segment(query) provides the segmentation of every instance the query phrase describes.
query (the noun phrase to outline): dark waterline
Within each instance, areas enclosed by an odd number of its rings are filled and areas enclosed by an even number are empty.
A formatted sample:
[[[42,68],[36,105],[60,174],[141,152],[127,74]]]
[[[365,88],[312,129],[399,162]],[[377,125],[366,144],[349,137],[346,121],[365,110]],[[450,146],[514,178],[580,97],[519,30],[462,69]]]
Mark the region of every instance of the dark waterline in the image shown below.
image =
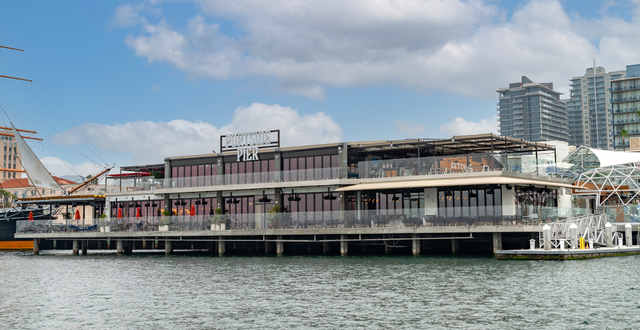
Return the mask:
[[[492,257],[448,256],[364,256],[332,257],[315,256],[253,257],[216,257],[201,255],[162,255],[136,254],[127,256],[108,254],[81,256],[47,251],[38,257],[26,252],[0,252],[0,327],[17,329],[72,328],[192,328],[258,329],[269,328],[427,328],[431,329],[466,328],[628,329],[638,328],[640,323],[640,256],[557,262],[551,261],[499,261]]]

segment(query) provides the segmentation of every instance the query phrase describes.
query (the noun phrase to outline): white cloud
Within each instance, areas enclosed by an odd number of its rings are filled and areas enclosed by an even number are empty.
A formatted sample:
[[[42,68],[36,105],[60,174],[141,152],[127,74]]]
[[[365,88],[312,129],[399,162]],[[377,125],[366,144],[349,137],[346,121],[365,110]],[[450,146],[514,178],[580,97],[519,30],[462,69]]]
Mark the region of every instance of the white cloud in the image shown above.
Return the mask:
[[[131,27],[140,24],[147,24],[148,22],[145,16],[141,15],[140,12],[144,9],[144,5],[136,5],[126,4],[117,7],[114,11],[114,15],[110,18],[110,22],[109,22],[112,27]]]
[[[280,128],[283,146],[299,145],[334,142],[340,142],[343,136],[342,129],[331,117],[321,112],[310,114],[300,114],[298,110],[276,104],[272,105],[254,103],[247,107],[239,107],[235,110],[231,124],[219,127],[200,121],[192,122],[178,119],[167,122],[138,121],[121,124],[105,125],[88,123],[72,128],[83,133],[74,135],[69,130],[56,135],[56,138],[68,144],[74,145],[79,143],[75,135],[85,136],[93,145],[114,155],[129,153],[136,163],[161,163],[165,157],[211,153],[214,149],[219,152],[219,136],[223,134]]]
[[[408,121],[396,120],[395,122],[394,120],[395,128],[395,132],[397,133],[412,134],[416,134],[423,133],[426,131],[426,127],[423,125],[418,124],[411,122],[413,121]]]
[[[85,177],[88,175],[94,175],[104,170],[104,168],[90,162],[85,162],[78,165],[74,165],[68,162],[62,160],[56,157],[47,156],[47,157],[40,158],[40,160],[50,173],[55,176],[62,177],[60,176],[80,175]]]
[[[498,118],[496,117],[492,119],[483,119],[478,122],[471,122],[459,117],[457,117],[452,121],[439,127],[441,132],[451,136],[456,135],[466,135],[488,133],[497,133],[498,127]]]
[[[515,11],[511,17],[505,17],[505,11],[481,1],[409,0],[388,1],[378,0],[357,0],[353,1],[325,0],[294,1],[286,0],[261,1],[245,0],[230,1],[214,0],[195,0],[201,12],[190,20],[185,30],[175,29],[163,20],[156,24],[146,24],[143,33],[127,37],[125,43],[134,50],[136,55],[148,59],[149,63],[162,62],[170,64],[194,77],[209,77],[222,80],[251,76],[273,77],[281,90],[315,99],[325,99],[325,87],[352,87],[389,84],[426,92],[441,90],[476,97],[495,98],[495,89],[518,80],[523,74],[538,82],[554,82],[557,88],[566,92],[569,78],[583,73],[595,58],[609,70],[624,69],[624,65],[637,62],[640,14],[637,8],[630,22],[605,14],[596,20],[567,15],[558,0],[531,1]],[[226,35],[220,32],[218,25],[205,23],[208,17],[229,21],[239,32]]]

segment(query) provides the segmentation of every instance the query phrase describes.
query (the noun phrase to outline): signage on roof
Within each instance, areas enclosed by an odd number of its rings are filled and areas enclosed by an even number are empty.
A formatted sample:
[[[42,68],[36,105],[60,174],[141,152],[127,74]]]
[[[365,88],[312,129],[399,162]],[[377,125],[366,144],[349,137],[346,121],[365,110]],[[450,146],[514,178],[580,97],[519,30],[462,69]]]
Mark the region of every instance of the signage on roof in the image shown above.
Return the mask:
[[[258,151],[261,148],[280,148],[280,130],[266,130],[264,131],[258,131],[232,134],[220,136],[220,148],[221,152],[230,151],[237,151],[237,161],[259,160]]]

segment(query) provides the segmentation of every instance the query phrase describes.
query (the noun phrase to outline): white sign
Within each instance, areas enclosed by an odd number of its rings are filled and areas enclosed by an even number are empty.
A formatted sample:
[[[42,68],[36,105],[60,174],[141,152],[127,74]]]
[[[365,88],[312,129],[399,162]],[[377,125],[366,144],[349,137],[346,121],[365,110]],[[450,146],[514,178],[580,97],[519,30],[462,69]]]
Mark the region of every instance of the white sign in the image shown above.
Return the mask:
[[[232,134],[224,136],[223,145],[225,149],[242,147],[246,146],[265,145],[271,144],[271,131],[260,131],[254,132]]]
[[[280,134],[279,130],[267,130],[263,131],[259,131],[233,134],[220,136],[220,152],[237,150],[237,162],[243,161],[259,160],[258,153],[259,148],[269,148],[280,147]]]
[[[242,161],[259,160],[258,155],[258,147],[253,146],[255,147],[241,147],[237,149],[237,160],[238,162]]]

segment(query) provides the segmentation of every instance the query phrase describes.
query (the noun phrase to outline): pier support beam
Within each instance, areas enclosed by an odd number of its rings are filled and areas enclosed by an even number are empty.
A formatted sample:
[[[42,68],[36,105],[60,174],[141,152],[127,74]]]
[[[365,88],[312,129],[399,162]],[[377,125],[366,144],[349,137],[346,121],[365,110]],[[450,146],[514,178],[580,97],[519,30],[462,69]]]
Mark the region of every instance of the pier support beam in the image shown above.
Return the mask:
[[[87,249],[88,241],[84,240],[83,239],[81,244],[82,250],[82,255],[87,255]]]
[[[282,240],[282,236],[278,235],[280,236],[277,236],[276,249],[276,253],[278,256],[282,256],[284,251],[284,247],[283,243],[285,243],[280,240]]]
[[[345,235],[341,235],[340,246],[340,250],[341,256],[346,256],[348,253],[348,243],[349,242],[345,241]]]
[[[613,239],[612,226],[608,221],[605,225],[605,231],[606,247],[613,247]]]
[[[417,234],[413,234],[412,241],[412,252],[414,256],[416,256],[420,255],[421,250],[420,241]]]
[[[329,248],[329,243],[327,242],[323,242],[323,254],[328,254],[330,249]]]
[[[218,252],[219,256],[223,256],[225,253],[226,244],[225,243],[222,239],[222,237],[220,237],[218,241]]]
[[[269,240],[267,240],[269,239],[265,240],[265,254],[270,254],[270,250],[271,244]]]
[[[116,244],[116,253],[119,254],[123,254],[124,250],[124,243],[122,239],[117,239]]]
[[[390,254],[391,252],[391,247],[389,246],[387,241],[384,241],[384,248],[385,254]]]
[[[451,242],[451,250],[454,255],[459,253],[459,241],[456,239],[452,239]]]
[[[165,255],[169,255],[173,253],[172,241],[168,239],[166,239],[165,242]]]
[[[34,239],[33,246],[33,253],[34,255],[38,255],[39,253],[39,239],[35,238],[37,239]]]
[[[79,240],[73,240],[73,255],[78,255],[79,253],[79,242],[80,244]]]
[[[502,250],[502,233],[493,233],[493,254],[495,255],[498,250]]]
[[[632,247],[632,238],[633,240],[632,233],[632,227],[630,223],[627,223],[625,226],[625,234],[626,246],[628,247]]]

